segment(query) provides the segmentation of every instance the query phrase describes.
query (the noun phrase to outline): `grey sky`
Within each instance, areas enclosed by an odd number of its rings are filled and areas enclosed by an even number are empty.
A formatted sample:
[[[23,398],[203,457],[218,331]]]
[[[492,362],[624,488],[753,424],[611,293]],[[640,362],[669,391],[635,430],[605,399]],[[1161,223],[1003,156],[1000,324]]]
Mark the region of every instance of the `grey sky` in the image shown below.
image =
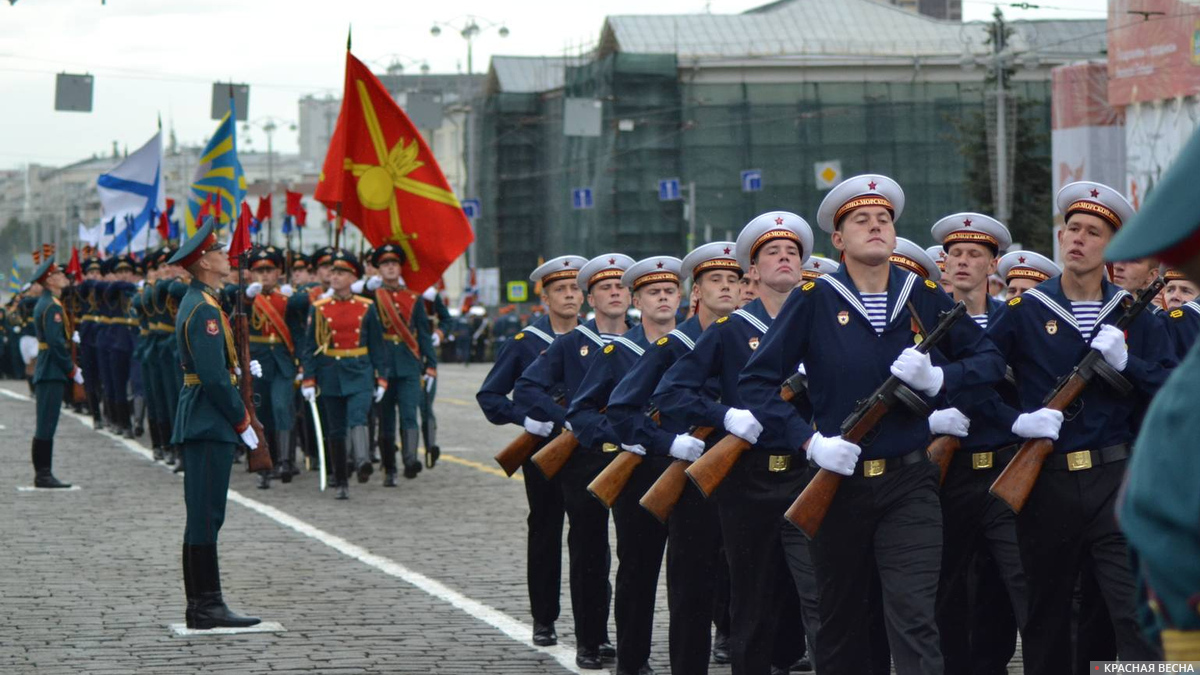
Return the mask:
[[[425,60],[435,73],[466,70],[466,42],[449,26],[436,38],[428,31],[435,21],[458,25],[470,14],[508,26],[512,34],[502,39],[493,28],[475,40],[474,71],[485,71],[491,54],[536,55],[577,53],[595,43],[606,15],[646,13],[647,3],[640,0],[555,0],[414,2],[410,0],[108,0],[104,7],[99,0],[20,0],[14,5],[0,4],[0,168],[15,168],[30,162],[58,165],[110,151],[114,141],[131,150],[152,136],[160,111],[165,128],[173,125],[180,143],[197,143],[208,136],[216,124],[209,119],[211,82],[230,79],[251,84],[250,120],[271,116],[290,121],[297,118],[297,99],[306,94],[341,93],[347,25],[353,24],[354,54],[380,72],[396,57],[413,70]],[[91,114],[54,112],[54,74],[60,72],[95,74],[94,110]],[[1008,18],[1105,18],[1105,0],[1034,0],[1055,9],[1021,10],[1004,7]],[[652,5],[655,14],[734,13],[762,4],[764,0],[659,0]],[[994,9],[991,2],[963,0],[965,20],[987,20]],[[265,151],[267,141],[263,132],[239,133],[239,146]],[[276,151],[295,152],[296,136],[284,129],[275,134]]]

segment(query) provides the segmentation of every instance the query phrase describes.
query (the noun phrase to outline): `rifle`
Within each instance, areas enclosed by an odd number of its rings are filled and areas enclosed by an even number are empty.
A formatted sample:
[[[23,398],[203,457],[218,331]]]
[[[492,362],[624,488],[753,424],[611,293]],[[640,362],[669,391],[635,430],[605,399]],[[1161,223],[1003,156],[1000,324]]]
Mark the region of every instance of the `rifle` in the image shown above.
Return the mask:
[[[1046,460],[1053,451],[1053,441],[1045,437],[1026,440],[1013,458],[997,478],[989,490],[991,494],[1009,506],[1015,513],[1019,513],[1025,504],[1041,471]],[[1107,363],[1100,352],[1094,349],[1090,349],[1072,371],[1059,380],[1055,387],[1046,397],[1044,407],[1054,410],[1064,411],[1080,397],[1093,379],[1097,376],[1107,382],[1123,395],[1131,394],[1134,388],[1124,377]],[[1160,292],[1165,283],[1161,276],[1137,296],[1136,300],[1126,306],[1126,312],[1115,322],[1115,327],[1124,331]]]
[[[267,438],[262,425],[256,415],[253,400],[253,390],[252,375],[249,371],[250,358],[249,353],[249,331],[248,320],[245,310],[245,281],[243,271],[248,252],[242,252],[238,257],[237,271],[238,275],[238,289],[234,315],[232,321],[238,360],[242,367],[242,371],[238,385],[242,401],[250,420],[250,425],[254,430],[259,440],[257,447],[247,453],[247,470],[251,472],[268,471],[273,467],[267,443]]]
[[[83,301],[79,298],[77,286],[73,285],[66,290],[70,292],[70,298],[63,298],[69,301],[63,303],[66,324],[69,328],[67,338],[72,364],[79,369],[82,365],[78,357],[77,345],[74,340],[74,335],[78,328],[76,320],[77,312],[74,311],[74,303]],[[72,381],[68,402],[75,404],[83,404],[87,402],[87,397],[84,385]]]
[[[498,463],[505,472],[507,476],[511,477],[535,451],[544,438],[524,430],[520,435],[494,456],[494,460]],[[562,407],[566,405],[565,393],[561,393],[553,400]]]
[[[895,403],[900,402],[912,406],[919,402],[922,407],[925,403],[918,398],[913,402],[910,398],[915,396],[898,377],[891,375],[866,399],[859,402],[855,409],[843,422],[840,429],[841,435],[844,440],[857,444],[881,421]],[[785,517],[805,533],[810,539],[814,537],[820,526],[844,476],[821,468],[785,513]],[[958,302],[953,309],[943,314],[938,324],[915,348],[919,353],[926,354],[947,335],[953,324],[967,313],[965,302]],[[910,306],[910,312],[915,313]]]
[[[611,509],[616,500],[631,477],[633,472],[642,462],[644,457],[636,453],[626,451],[619,454],[587,485],[587,491],[601,502],[606,508]],[[651,417],[657,426],[660,422],[660,414],[657,408],[652,407],[647,416]]]
[[[931,461],[939,466],[940,472],[939,486],[944,483],[950,463],[954,455],[961,446],[961,439],[951,435],[941,435],[934,439],[928,447],[927,452]]]
[[[669,516],[683,493],[688,481],[686,470],[691,463],[684,460],[677,459],[671,463],[639,501],[640,505],[660,522],[665,525]],[[714,427],[702,427],[692,430],[691,435],[700,440],[706,440],[714,431]]]
[[[725,478],[739,459],[752,446],[748,441],[729,433],[715,445],[704,453],[701,457],[686,468],[686,474],[707,499]],[[784,401],[790,402],[807,389],[807,381],[806,376],[798,372],[788,378],[781,387],[780,396]],[[660,510],[664,508],[668,514],[670,510],[664,505]]]

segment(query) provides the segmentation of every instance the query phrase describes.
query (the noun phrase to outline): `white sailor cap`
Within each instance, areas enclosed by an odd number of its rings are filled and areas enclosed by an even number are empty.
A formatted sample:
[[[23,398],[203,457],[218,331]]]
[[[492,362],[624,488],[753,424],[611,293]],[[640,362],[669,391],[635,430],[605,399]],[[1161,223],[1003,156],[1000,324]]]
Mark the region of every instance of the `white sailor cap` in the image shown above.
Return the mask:
[[[889,258],[889,262],[914,273],[923,278],[937,282],[941,277],[941,272],[934,259],[927,254],[925,250],[910,240],[897,236],[895,249]]]
[[[983,214],[971,212],[960,212],[943,217],[932,226],[931,231],[934,240],[942,243],[943,249],[948,249],[953,243],[977,243],[991,248],[996,255],[1004,251],[1011,245],[1011,234],[1006,226],[994,218]]]
[[[574,279],[578,276],[579,270],[588,262],[584,257],[573,255],[565,255],[551,259],[538,267],[530,274],[530,280],[536,283],[540,282],[544,287],[553,282],[566,279]]]
[[[925,251],[928,256],[933,259],[940,272],[945,273],[945,267],[946,253],[944,248],[940,245],[936,245],[925,248]]]
[[[666,282],[680,283],[680,272],[682,263],[680,259],[670,256],[653,256],[636,262],[625,271],[622,277],[622,284],[634,291],[648,284]]]
[[[787,239],[795,242],[799,247],[802,264],[812,254],[813,234],[810,226],[803,218],[793,213],[784,211],[772,211],[760,215],[751,220],[742,230],[738,236],[736,246],[737,261],[743,270],[748,272],[752,261],[759,249],[769,241],[777,239]]]
[[[1006,254],[998,261],[998,273],[1006,283],[1015,278],[1031,279],[1039,283],[1061,274],[1061,268],[1049,258],[1035,252],[1023,250],[1017,250]]]
[[[831,259],[816,255],[812,255],[804,264],[802,268],[802,276],[803,280],[811,280],[823,275],[837,272],[840,267],[839,263]]]
[[[1134,215],[1134,209],[1128,200],[1116,190],[1103,184],[1087,181],[1078,181],[1065,185],[1058,193],[1056,199],[1057,208],[1066,221],[1073,213],[1085,213],[1099,217],[1110,224],[1115,230],[1119,230],[1123,224],[1130,221]]]
[[[857,208],[867,206],[882,206],[890,210],[894,221],[899,219],[904,207],[905,200],[903,191],[897,182],[890,178],[879,174],[864,174],[847,179],[833,188],[827,193],[818,210],[817,219],[819,227],[826,232],[833,233],[837,223],[844,215]]]
[[[585,293],[589,292],[592,285],[608,279],[620,279],[625,271],[634,264],[634,260],[627,255],[616,253],[608,253],[591,259],[579,270],[577,281],[578,285]]]
[[[695,279],[705,272],[715,269],[721,269],[735,271],[740,277],[743,273],[736,256],[736,246],[734,242],[718,241],[699,246],[684,257],[681,266],[681,278]]]

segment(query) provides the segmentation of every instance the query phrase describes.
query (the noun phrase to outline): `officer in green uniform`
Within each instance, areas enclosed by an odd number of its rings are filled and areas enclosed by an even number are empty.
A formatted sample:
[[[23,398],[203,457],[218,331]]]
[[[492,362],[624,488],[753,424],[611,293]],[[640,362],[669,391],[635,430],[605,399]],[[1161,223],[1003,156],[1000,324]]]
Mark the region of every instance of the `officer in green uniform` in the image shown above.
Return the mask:
[[[213,221],[209,219],[169,261],[188,270],[194,278],[179,307],[175,328],[184,382],[175,419],[172,442],[182,446],[185,466],[184,493],[187,516],[183,547],[183,571],[187,600],[186,623],[189,628],[245,627],[258,624],[260,619],[240,616],[230,611],[222,599],[217,552],[217,536],[224,519],[227,493],[235,447],[241,443],[253,449],[259,442],[234,382],[240,372],[228,318],[219,305],[217,286],[230,269],[229,260],[214,232]]]
[[[1200,493],[1195,482],[1200,473],[1200,453],[1196,453],[1195,440],[1200,434],[1200,418],[1195,414],[1197,393],[1200,389],[1200,351],[1193,346],[1159,390],[1146,413],[1130,462],[1123,497],[1118,503],[1118,520],[1135,561],[1144,627],[1150,638],[1160,638],[1166,661],[1200,661]],[[1172,166],[1128,225],[1117,233],[1104,253],[1110,262],[1152,256],[1183,273],[1194,283],[1200,282],[1200,213],[1192,196],[1194,178],[1200,167],[1200,134],[1194,134]]]
[[[32,444],[32,459],[35,470],[35,488],[68,488],[72,485],[57,480],[52,473],[53,440],[62,406],[66,386],[72,381],[82,384],[83,375],[72,361],[68,346],[72,328],[60,299],[63,291],[69,284],[67,277],[50,256],[46,258],[34,273],[32,281],[44,288],[33,312],[33,322],[36,332],[38,351],[33,378],[36,400],[36,428]]]

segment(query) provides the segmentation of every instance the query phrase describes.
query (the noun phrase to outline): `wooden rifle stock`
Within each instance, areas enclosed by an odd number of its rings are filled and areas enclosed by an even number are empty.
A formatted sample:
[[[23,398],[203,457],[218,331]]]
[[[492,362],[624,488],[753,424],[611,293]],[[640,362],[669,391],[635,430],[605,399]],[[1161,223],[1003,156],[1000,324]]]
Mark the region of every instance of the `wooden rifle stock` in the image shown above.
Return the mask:
[[[258,438],[257,447],[248,451],[247,458],[247,468],[248,472],[269,471],[273,466],[264,429],[256,415],[253,399],[252,375],[249,371],[250,367],[248,321],[245,311],[240,311],[234,315],[234,325],[235,341],[242,373],[239,379],[239,388],[242,401],[250,418],[250,425],[254,430]]]
[[[810,539],[815,537],[844,476],[821,468],[785,513],[785,518],[794,524]],[[858,406],[842,424],[841,435],[844,440],[857,444],[880,422],[890,409],[895,392],[902,382],[893,374]],[[964,302],[958,302],[953,309],[943,314],[937,326],[915,348],[925,355],[945,336],[956,321],[967,313]]]
[[[566,463],[579,445],[578,440],[570,430],[564,429],[560,435],[556,437],[538,451],[531,457],[531,461],[548,480],[554,478]]]
[[[725,478],[741,456],[750,448],[751,444],[736,436],[729,434],[686,468],[686,474],[707,499]],[[805,390],[805,378],[799,372],[789,377],[781,387],[780,396],[785,402],[791,402],[797,395]]]
[[[666,524],[667,520],[681,497],[688,481],[686,470],[691,463],[684,460],[677,459],[671,463],[639,501],[640,505],[661,523]],[[711,427],[701,427],[692,432],[692,436],[701,440],[707,439],[715,429]]]
[[[961,439],[951,435],[941,435],[934,439],[928,447],[927,452],[931,461],[939,466],[940,472],[939,486],[944,483],[953,456],[961,446]]]
[[[634,471],[643,462],[643,456],[633,452],[622,452],[615,458],[592,480],[587,487],[588,492],[602,503],[606,508],[611,509],[616,500],[624,489]],[[656,425],[660,424],[660,414],[656,409],[646,414],[653,419]]]
[[[1022,510],[1033,488],[1046,460],[1053,451],[1053,441],[1045,438],[1027,439],[988,491],[994,496],[1004,502],[1017,514]],[[1082,394],[1097,371],[1098,363],[1104,358],[1096,349],[1089,349],[1078,365],[1051,393],[1045,407],[1053,410],[1064,411]],[[1125,311],[1113,325],[1124,332],[1133,321],[1161,291],[1166,282],[1161,274],[1150,286],[1140,292],[1132,303],[1126,305]]]
[[[496,455],[494,459],[505,472],[510,478],[533,454],[539,444],[543,442],[544,437],[538,436],[527,431],[523,432]],[[560,405],[565,405],[565,396],[561,395],[555,398],[555,402]]]

